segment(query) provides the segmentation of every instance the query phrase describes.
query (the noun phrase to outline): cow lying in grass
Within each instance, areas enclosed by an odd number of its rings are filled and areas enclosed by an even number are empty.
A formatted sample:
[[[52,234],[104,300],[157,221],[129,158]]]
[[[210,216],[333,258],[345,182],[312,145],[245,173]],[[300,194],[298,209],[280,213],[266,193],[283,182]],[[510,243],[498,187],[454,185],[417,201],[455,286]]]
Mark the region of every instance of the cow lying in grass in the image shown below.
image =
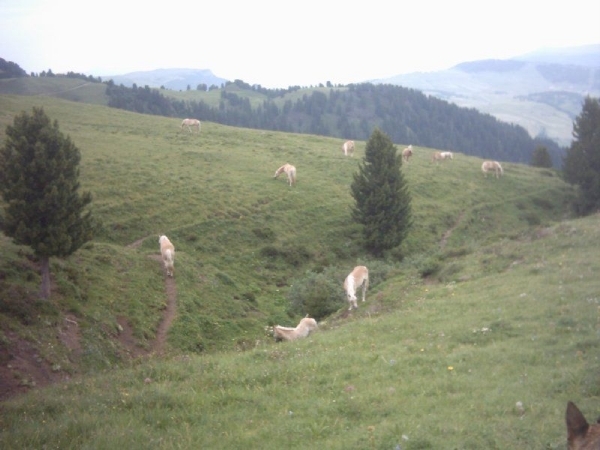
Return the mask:
[[[316,320],[312,318],[306,317],[299,322],[298,326],[294,328],[288,327],[284,327],[277,325],[273,327],[273,335],[276,341],[280,341],[284,340],[291,341],[301,338],[307,337],[310,333],[318,328]]]
[[[174,264],[175,250],[173,245],[170,241],[165,235],[161,235],[159,239],[160,248],[162,257],[165,267],[168,276],[174,277]]]

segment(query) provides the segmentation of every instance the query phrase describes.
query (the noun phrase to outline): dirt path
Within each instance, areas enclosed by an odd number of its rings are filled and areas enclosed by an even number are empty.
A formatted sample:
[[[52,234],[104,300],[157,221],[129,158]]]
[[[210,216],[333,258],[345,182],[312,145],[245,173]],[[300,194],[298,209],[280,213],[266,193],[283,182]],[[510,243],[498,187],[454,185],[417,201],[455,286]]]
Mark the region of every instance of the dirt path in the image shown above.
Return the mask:
[[[56,367],[51,367],[41,356],[33,344],[7,329],[4,334],[10,342],[6,345],[0,346],[0,378],[0,402],[6,399],[33,389],[69,379],[70,375]],[[160,254],[148,256],[160,265],[165,281],[166,307],[158,327],[155,339],[148,348],[143,348],[137,345],[132,328],[125,317],[121,316],[116,319],[120,329],[119,333],[116,337],[120,343],[124,355],[133,358],[164,355],[168,331],[176,315],[176,305],[177,295],[175,278],[167,277]],[[58,325],[58,336],[62,344],[68,349],[73,360],[78,360],[82,352],[81,341],[81,333],[77,317],[68,313]],[[142,238],[126,247],[130,248],[139,248],[147,238]]]
[[[157,254],[149,256],[159,264],[165,275],[165,287],[167,304],[157,331],[155,339],[147,353],[152,354],[159,355],[163,354],[167,338],[168,331],[172,323],[176,316],[176,308],[177,298],[176,283],[174,277],[167,277],[161,256]],[[127,246],[129,248],[139,248],[145,240],[147,238],[142,238]]]
[[[452,227],[445,231],[442,235],[442,237],[440,243],[440,249],[444,249],[446,245],[448,240],[452,234],[453,232],[463,219],[465,213],[464,211],[460,213]]]

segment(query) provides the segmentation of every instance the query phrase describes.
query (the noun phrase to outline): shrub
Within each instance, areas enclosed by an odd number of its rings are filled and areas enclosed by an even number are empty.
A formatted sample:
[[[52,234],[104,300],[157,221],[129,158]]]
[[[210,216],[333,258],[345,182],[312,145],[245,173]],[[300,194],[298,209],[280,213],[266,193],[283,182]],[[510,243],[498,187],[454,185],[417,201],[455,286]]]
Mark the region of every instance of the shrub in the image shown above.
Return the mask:
[[[322,273],[317,273],[309,271],[300,279],[294,280],[291,288],[288,294],[288,300],[290,301],[289,310],[290,315],[303,316],[307,314],[317,320],[319,320],[335,312],[342,307],[344,299],[343,294],[343,289],[340,282],[337,277],[333,274],[331,268]]]

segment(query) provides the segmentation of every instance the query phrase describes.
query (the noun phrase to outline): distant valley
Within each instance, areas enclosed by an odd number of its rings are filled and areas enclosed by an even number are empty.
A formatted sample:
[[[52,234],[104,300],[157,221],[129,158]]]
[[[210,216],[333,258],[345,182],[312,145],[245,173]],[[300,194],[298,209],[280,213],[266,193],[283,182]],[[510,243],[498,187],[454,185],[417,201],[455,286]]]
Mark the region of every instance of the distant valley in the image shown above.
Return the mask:
[[[586,95],[600,97],[600,44],[564,49],[550,49],[527,54],[510,60],[486,60],[462,63],[445,71],[399,75],[385,79],[369,80],[373,83],[385,83],[412,88],[463,107],[473,108],[493,116],[502,121],[523,126],[532,137],[545,136],[564,146],[569,146],[572,139],[572,127],[575,117],[580,113],[583,100]]]

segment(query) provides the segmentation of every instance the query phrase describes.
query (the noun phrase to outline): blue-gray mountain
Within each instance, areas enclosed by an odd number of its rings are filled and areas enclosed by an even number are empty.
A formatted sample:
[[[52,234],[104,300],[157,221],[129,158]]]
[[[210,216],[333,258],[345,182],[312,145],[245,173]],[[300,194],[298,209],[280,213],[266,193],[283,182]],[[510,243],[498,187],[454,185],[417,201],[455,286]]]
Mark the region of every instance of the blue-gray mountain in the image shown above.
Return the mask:
[[[158,88],[162,87],[173,90],[187,90],[189,88],[193,90],[197,89],[198,85],[215,86],[219,87],[228,81],[228,80],[215,76],[210,70],[175,68],[173,69],[160,69],[149,71],[143,71],[133,72],[121,75],[109,76],[104,76],[101,78],[107,80],[112,79],[116,85],[124,84],[124,86],[131,87],[135,84],[140,87],[148,86],[152,88]]]
[[[415,89],[463,107],[470,107],[491,115],[502,121],[516,124],[525,128],[532,137],[547,137],[566,147],[571,143],[573,120],[580,113],[585,95],[600,97],[600,44],[584,46],[556,49],[545,49],[506,60],[486,60],[462,63],[444,71],[398,75],[386,79],[370,80],[373,84],[393,84]]]

